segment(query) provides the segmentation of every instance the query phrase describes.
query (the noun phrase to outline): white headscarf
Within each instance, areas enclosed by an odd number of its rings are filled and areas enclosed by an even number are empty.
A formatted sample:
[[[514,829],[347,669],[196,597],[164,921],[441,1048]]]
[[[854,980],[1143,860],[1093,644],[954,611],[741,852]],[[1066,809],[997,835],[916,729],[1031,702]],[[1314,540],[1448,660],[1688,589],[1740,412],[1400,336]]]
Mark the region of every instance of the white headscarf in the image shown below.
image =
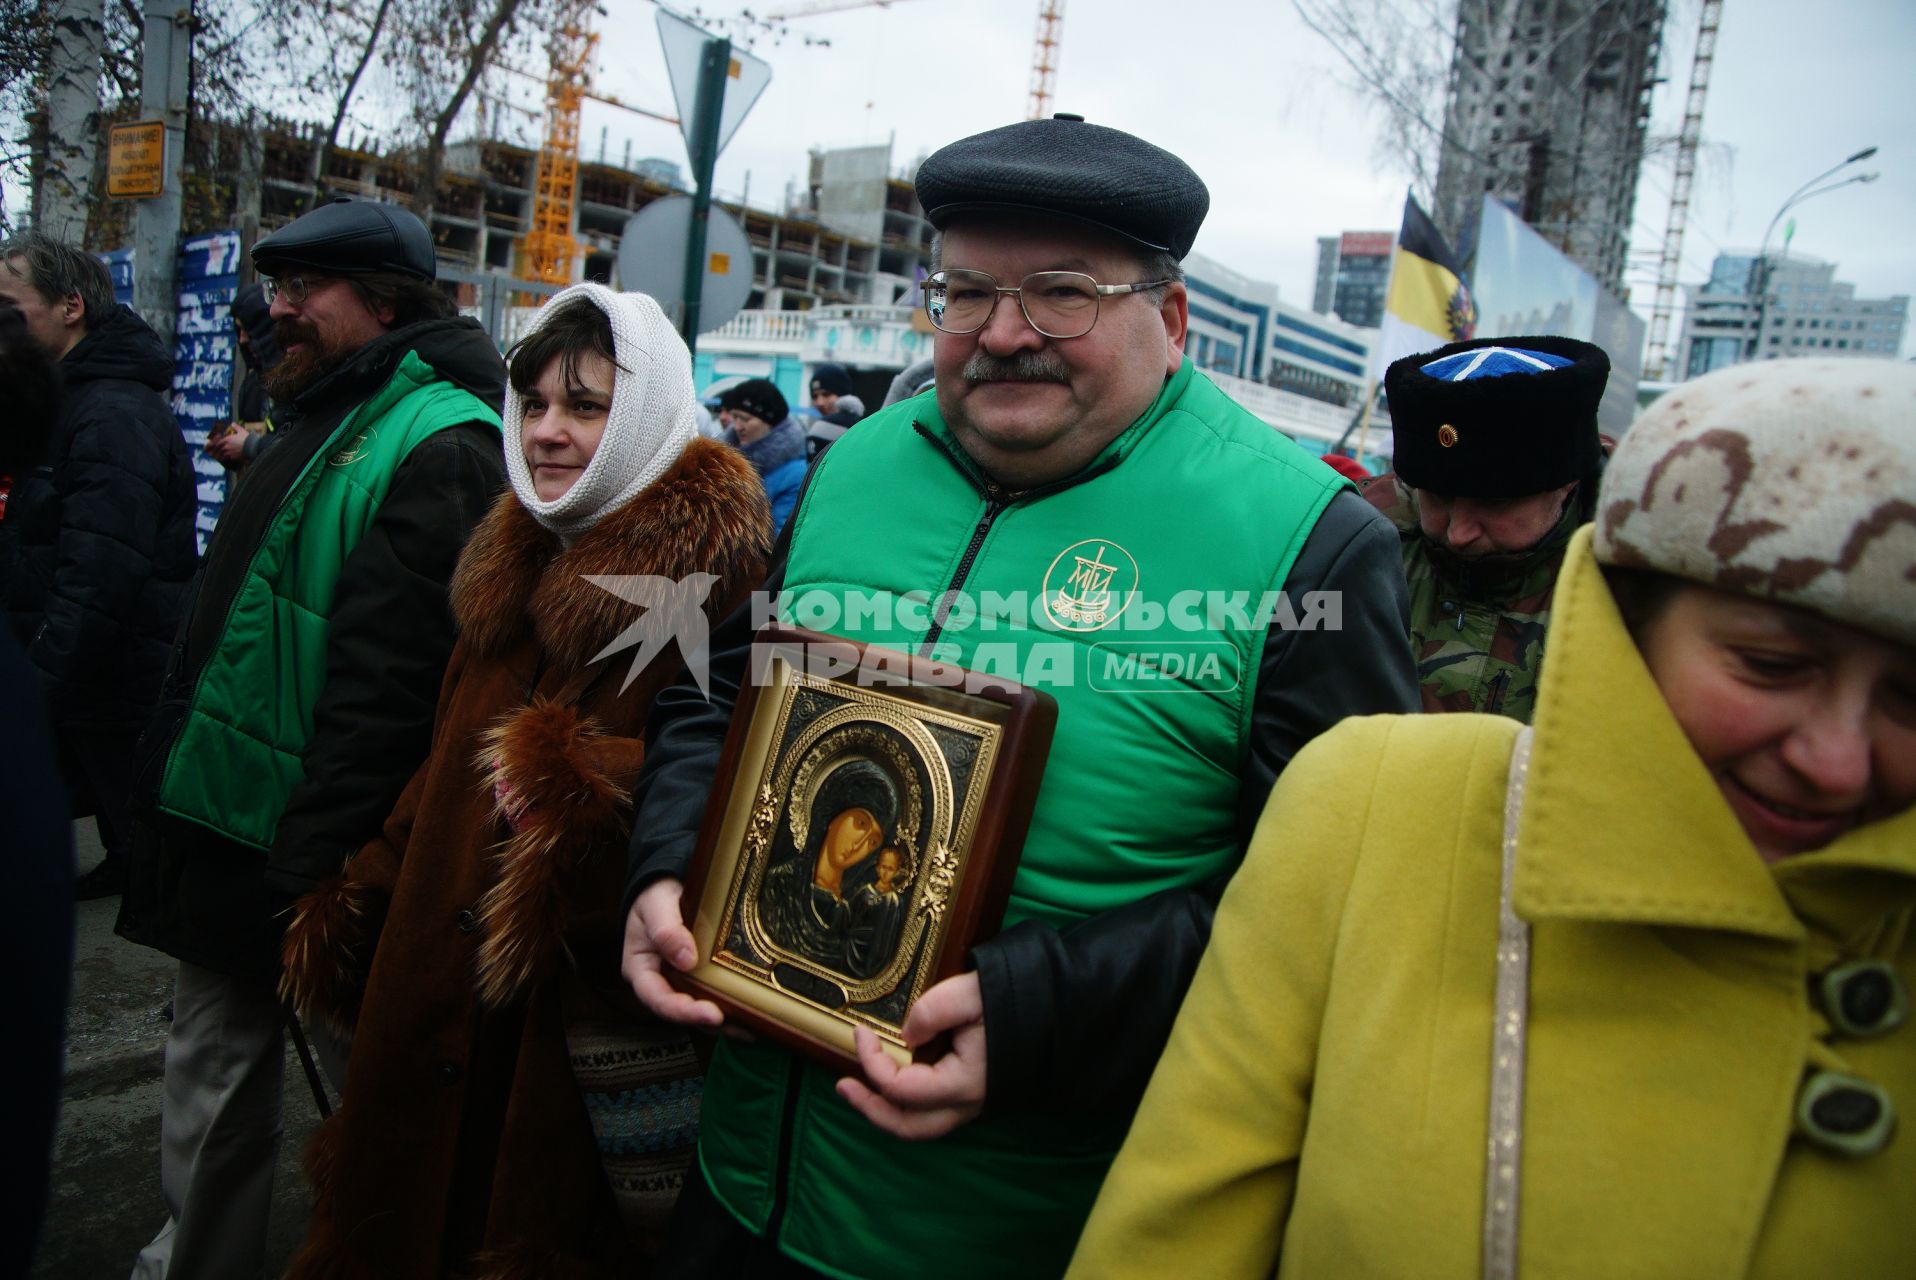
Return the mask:
[[[610,318],[617,367],[606,427],[594,456],[569,490],[549,503],[537,497],[521,437],[524,414],[522,396],[508,384],[503,415],[507,469],[517,499],[537,521],[569,544],[599,520],[631,499],[663,474],[697,435],[696,406],[689,351],[654,299],[641,293],[619,293],[594,282],[569,287],[546,301],[527,333],[536,332],[560,306],[577,297],[587,298]]]

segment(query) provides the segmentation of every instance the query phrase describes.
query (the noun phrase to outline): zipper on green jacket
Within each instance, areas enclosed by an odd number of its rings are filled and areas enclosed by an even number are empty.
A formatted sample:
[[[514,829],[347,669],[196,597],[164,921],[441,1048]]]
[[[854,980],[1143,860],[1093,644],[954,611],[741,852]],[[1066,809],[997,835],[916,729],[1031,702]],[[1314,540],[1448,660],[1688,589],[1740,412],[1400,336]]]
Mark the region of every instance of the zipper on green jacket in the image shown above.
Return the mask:
[[[977,524],[952,578],[938,597],[938,605],[928,632],[920,647],[920,654],[929,657],[947,622],[953,605],[952,596],[966,581],[984,541],[996,519],[1013,504],[1055,493],[1088,481],[1115,467],[1120,458],[1111,455],[1080,474],[1013,494],[989,478],[977,473],[951,451],[937,435],[914,421],[918,434],[932,444],[986,499],[986,508]]]
[[[803,1081],[804,1063],[793,1055],[787,1062],[788,1074],[785,1103],[780,1119],[780,1129],[776,1156],[772,1205],[767,1218],[764,1238],[775,1247],[779,1245],[779,1234],[788,1200],[791,1165],[795,1155],[794,1134]]]
[[[988,485],[986,492],[986,506],[972,533],[971,537],[951,580],[939,597],[933,619],[921,647],[921,655],[931,656],[936,642],[947,622],[954,604],[953,597],[967,579],[978,553],[994,522],[1009,506],[1008,498],[994,485]]]

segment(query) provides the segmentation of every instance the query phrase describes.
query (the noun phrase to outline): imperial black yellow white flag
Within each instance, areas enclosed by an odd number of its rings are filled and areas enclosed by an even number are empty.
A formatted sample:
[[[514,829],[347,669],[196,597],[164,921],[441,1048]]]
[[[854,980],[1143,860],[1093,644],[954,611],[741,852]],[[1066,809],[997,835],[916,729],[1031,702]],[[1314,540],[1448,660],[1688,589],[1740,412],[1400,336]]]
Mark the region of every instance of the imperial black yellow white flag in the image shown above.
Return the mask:
[[[1476,319],[1475,304],[1457,258],[1428,215],[1413,198],[1407,195],[1400,232],[1394,252],[1380,336],[1373,353],[1372,377],[1379,380],[1388,365],[1399,358],[1472,337]]]

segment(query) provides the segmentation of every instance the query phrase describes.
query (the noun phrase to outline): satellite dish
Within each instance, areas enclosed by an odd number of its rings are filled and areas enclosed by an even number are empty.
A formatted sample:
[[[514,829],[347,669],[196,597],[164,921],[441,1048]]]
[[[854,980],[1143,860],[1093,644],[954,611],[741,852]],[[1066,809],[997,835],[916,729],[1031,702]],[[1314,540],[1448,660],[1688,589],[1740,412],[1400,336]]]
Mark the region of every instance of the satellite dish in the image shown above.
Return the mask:
[[[673,195],[654,201],[629,219],[624,227],[616,265],[619,288],[651,295],[676,324],[682,317],[685,277],[685,259],[690,233],[693,198]],[[726,324],[744,307],[753,286],[754,264],[750,242],[738,220],[717,205],[710,208],[706,242],[706,267],[700,305],[700,332],[708,332]]]

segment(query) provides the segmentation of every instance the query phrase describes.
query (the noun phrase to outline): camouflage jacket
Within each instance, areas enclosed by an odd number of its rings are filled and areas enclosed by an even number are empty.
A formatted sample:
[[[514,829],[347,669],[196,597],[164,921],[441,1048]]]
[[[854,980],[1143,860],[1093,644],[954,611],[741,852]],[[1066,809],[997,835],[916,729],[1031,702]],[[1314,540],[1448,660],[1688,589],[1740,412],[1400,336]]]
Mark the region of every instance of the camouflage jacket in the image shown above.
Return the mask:
[[[1500,714],[1528,723],[1534,712],[1545,638],[1557,574],[1570,537],[1579,523],[1580,502],[1571,500],[1557,524],[1538,546],[1524,553],[1471,560],[1460,559],[1422,536],[1411,492],[1390,472],[1367,483],[1363,496],[1393,521],[1399,532],[1410,599],[1411,638],[1425,712],[1471,711]]]

